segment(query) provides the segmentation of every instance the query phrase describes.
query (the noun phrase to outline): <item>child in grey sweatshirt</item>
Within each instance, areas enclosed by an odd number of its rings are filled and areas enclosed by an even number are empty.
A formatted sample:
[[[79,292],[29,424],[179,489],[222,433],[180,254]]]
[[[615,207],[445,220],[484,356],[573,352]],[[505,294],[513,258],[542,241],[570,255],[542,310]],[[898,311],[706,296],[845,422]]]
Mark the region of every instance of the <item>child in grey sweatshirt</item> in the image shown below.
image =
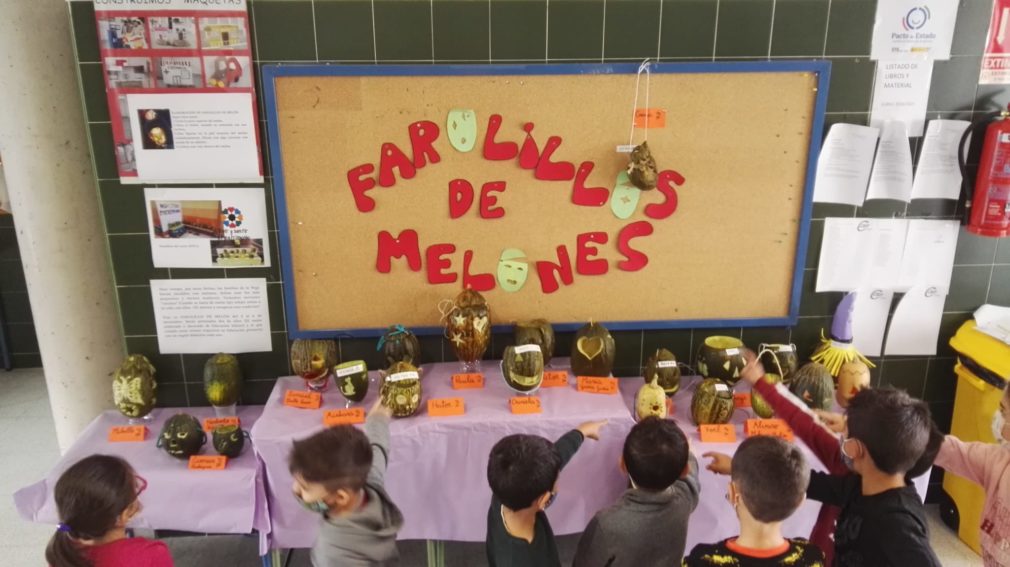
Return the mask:
[[[396,546],[396,535],[403,523],[403,516],[384,489],[384,475],[388,460],[390,410],[377,402],[368,415],[363,432],[351,425],[334,426],[296,443],[289,458],[289,465],[294,481],[293,489],[296,497],[306,508],[321,515],[319,534],[311,553],[314,567],[363,567],[397,565],[399,556]]]
[[[624,492],[616,504],[598,512],[588,525],[579,542],[573,567],[640,567],[680,565],[684,553],[689,516],[698,505],[700,489],[697,461],[690,451],[687,437],[673,421],[650,416],[634,426],[625,441],[620,467],[627,472],[632,487]]]

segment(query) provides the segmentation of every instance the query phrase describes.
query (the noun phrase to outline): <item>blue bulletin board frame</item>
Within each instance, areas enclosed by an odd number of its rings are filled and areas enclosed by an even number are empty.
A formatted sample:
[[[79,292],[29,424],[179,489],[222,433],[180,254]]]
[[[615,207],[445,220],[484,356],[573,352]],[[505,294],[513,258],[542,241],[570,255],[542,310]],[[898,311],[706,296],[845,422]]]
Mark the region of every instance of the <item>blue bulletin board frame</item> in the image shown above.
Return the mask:
[[[285,190],[285,180],[281,152],[275,79],[287,77],[372,76],[476,76],[533,75],[635,74],[638,70],[639,63],[594,64],[478,65],[264,65],[262,71],[270,160],[275,206],[277,216],[287,331],[290,338],[377,337],[384,333],[385,328],[363,328],[320,330],[308,330],[300,328],[297,314],[291,248]],[[602,322],[611,330],[657,330],[695,328],[752,327],[783,327],[795,325],[798,321],[804,271],[808,247],[814,183],[824,124],[831,65],[827,60],[653,63],[650,72],[691,74],[706,73],[756,73],[811,72],[817,75],[817,91],[807,157],[807,167],[788,316],[772,318],[660,320]],[[444,332],[441,326],[411,327],[417,335],[435,335]],[[584,322],[554,324],[555,329],[562,332],[577,330]],[[510,330],[506,324],[492,327],[497,332]],[[746,110],[746,94],[740,97],[741,110]]]

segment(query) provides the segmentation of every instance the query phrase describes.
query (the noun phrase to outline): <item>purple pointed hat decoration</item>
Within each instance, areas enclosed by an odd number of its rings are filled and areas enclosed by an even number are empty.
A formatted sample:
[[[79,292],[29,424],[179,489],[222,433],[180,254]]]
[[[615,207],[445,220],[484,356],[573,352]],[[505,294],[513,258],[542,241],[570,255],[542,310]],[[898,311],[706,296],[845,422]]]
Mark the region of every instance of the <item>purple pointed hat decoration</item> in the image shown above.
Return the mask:
[[[849,292],[842,300],[837,307],[832,322],[830,334],[832,340],[844,343],[851,343],[853,339],[852,322],[852,317],[856,296],[856,292]]]

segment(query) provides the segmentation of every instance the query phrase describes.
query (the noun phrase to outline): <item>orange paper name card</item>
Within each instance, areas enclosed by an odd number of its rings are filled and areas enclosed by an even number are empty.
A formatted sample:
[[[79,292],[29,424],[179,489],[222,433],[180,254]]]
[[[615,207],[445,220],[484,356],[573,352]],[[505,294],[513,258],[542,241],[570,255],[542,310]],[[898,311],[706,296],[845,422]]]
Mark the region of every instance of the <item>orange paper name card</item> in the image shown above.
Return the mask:
[[[461,415],[465,414],[465,404],[463,398],[458,397],[446,398],[430,399],[428,402],[428,415],[435,417],[439,417]]]
[[[657,108],[635,108],[634,125],[637,128],[664,128],[666,120],[666,110]]]
[[[618,391],[618,383],[616,378],[578,376],[577,378],[578,382],[577,388],[580,392],[604,394],[616,394]]]
[[[321,405],[321,394],[317,392],[313,392],[292,390],[288,390],[285,394],[283,402],[285,406],[303,409],[318,409]]]
[[[111,442],[141,442],[145,440],[147,428],[141,424],[137,426],[115,426],[110,429],[108,439]]]
[[[510,398],[510,406],[512,414],[531,414],[542,413],[541,401],[540,401],[539,397],[529,396],[520,396]]]
[[[706,424],[699,426],[699,434],[702,442],[711,443],[731,443],[736,441],[736,433],[733,424]]]
[[[217,455],[196,455],[190,457],[188,469],[193,470],[222,470],[226,468],[228,457]]]
[[[751,408],[751,397],[749,393],[734,393],[734,404],[735,408]]]
[[[209,433],[218,427],[234,425],[239,427],[240,423],[239,418],[235,416],[225,417],[207,418],[203,420],[203,427],[205,431]]]
[[[324,425],[328,427],[337,425],[348,424],[357,424],[364,423],[365,419],[365,412],[363,408],[348,408],[346,409],[337,409],[324,411],[323,418]]]
[[[787,441],[793,441],[794,435],[790,427],[781,419],[755,419],[746,419],[744,430],[747,437],[762,435],[773,436],[781,438]]]
[[[484,388],[484,375],[480,373],[465,373],[461,374],[452,374],[452,385],[453,389],[479,389]]]
[[[545,371],[543,375],[543,379],[540,387],[564,387],[568,386],[568,371]]]

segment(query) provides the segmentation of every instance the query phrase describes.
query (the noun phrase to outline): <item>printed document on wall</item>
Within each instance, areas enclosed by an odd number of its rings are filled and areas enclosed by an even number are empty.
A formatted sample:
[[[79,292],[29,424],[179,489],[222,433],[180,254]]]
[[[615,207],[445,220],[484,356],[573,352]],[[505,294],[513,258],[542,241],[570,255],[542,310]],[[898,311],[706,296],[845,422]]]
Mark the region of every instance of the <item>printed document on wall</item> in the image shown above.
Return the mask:
[[[864,287],[890,289],[897,284],[908,220],[900,219],[828,218],[825,222],[816,285],[816,292],[835,291],[854,291]]]
[[[839,123],[832,126],[825,140],[819,156],[815,181],[814,198],[815,202],[861,205],[864,199],[880,129],[859,125]]]
[[[944,305],[947,293],[947,287],[918,285],[908,290],[896,308],[888,331],[884,355],[935,355]]]
[[[905,124],[908,136],[915,137],[922,136],[933,67],[932,61],[880,61],[877,65],[877,71],[874,86],[870,125],[876,127],[883,127],[887,121],[897,121]]]
[[[866,199],[888,199],[909,202],[911,193],[913,169],[912,164],[911,150],[904,122],[889,121],[884,125],[878,150],[875,158],[871,175]]]
[[[853,345],[863,354],[867,356],[880,356],[883,344],[888,317],[893,298],[893,291],[881,289],[861,288],[857,293],[852,315],[853,337]]]
[[[949,287],[956,248],[960,227],[958,221],[950,220],[927,220],[915,219],[909,221],[897,289],[902,292],[917,285]]]
[[[202,279],[150,280],[160,353],[175,354],[267,352],[271,350],[270,322],[265,278],[231,278],[227,279]]]
[[[958,199],[960,195],[962,179],[958,162],[957,150],[962,136],[970,123],[962,120],[946,120],[937,119],[929,121],[913,183],[911,199]],[[965,147],[967,152],[968,142]]]

